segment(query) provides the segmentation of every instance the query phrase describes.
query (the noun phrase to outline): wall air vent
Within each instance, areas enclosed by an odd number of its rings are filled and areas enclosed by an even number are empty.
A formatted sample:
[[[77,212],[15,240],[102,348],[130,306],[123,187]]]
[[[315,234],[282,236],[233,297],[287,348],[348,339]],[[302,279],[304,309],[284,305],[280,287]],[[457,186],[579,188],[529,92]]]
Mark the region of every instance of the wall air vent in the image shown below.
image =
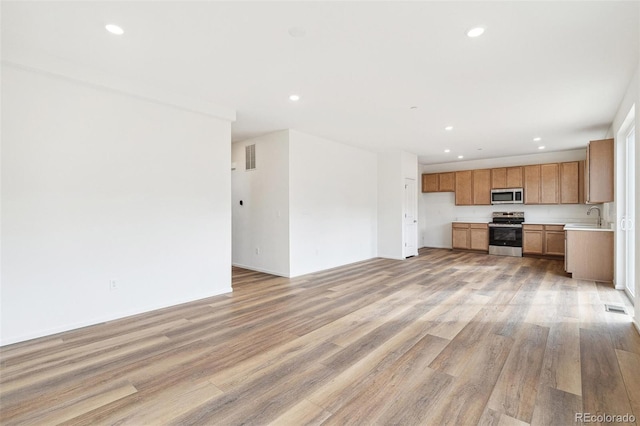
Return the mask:
[[[247,145],[245,148],[245,165],[246,165],[245,169],[248,170],[254,170],[256,167],[255,148],[255,144],[251,144],[253,145]]]

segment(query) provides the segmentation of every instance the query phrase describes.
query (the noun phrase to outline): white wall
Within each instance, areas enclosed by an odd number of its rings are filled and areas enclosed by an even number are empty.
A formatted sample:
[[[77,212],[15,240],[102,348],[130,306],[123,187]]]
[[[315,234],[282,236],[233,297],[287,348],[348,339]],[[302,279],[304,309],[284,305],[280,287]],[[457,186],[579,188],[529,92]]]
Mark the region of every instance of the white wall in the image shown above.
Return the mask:
[[[296,276],[376,257],[377,247],[377,191],[375,177],[377,173],[377,158],[375,153],[292,130],[289,133],[290,237],[290,276]]]
[[[378,238],[378,256],[384,258],[403,259],[402,232],[402,221],[403,193],[401,189],[403,184],[402,167],[402,151],[378,153],[378,172],[377,176],[378,198],[378,222],[377,226]]]
[[[227,121],[46,74],[2,65],[2,226],[1,343],[6,344],[231,291],[230,125]],[[110,291],[109,282],[116,279],[118,289]]]
[[[586,215],[587,206],[583,205],[514,205],[492,206],[456,206],[454,193],[424,193],[419,195],[419,244],[424,247],[432,247],[451,248],[451,222],[455,220],[491,220],[491,213],[495,211],[524,211],[526,220],[530,222],[538,221],[548,222],[554,220],[561,222],[593,222],[595,218]],[[569,151],[492,159],[422,166],[422,173],[440,172],[521,165],[582,160],[587,156],[585,150],[573,150]]]
[[[233,224],[232,241],[232,260],[234,265],[245,268],[288,277],[290,272],[289,253],[289,131],[280,131],[256,138],[232,144],[232,161],[237,167],[232,172],[232,220]],[[245,170],[245,145],[256,144],[256,168],[252,170]]]
[[[405,178],[415,179],[417,188],[421,185],[418,180],[419,170],[416,155],[400,151],[378,153],[378,256],[393,259],[404,259],[403,247],[404,243],[403,207]]]

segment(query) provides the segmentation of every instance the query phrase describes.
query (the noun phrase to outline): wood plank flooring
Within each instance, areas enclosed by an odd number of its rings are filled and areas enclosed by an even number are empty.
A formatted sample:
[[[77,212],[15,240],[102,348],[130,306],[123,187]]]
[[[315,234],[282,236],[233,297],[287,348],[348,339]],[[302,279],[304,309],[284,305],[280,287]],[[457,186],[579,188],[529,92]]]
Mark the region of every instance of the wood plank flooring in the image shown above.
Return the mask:
[[[288,279],[234,268],[233,293],[0,348],[0,425],[42,424],[91,425],[131,424],[216,425],[256,424],[297,425],[388,425],[575,425],[575,413],[620,415],[631,414],[640,419],[640,338],[627,315],[605,312],[604,303],[628,304],[623,295],[605,284],[567,278],[561,261],[530,258],[511,258],[438,249],[422,249],[419,256],[403,261],[375,259],[293,279]]]

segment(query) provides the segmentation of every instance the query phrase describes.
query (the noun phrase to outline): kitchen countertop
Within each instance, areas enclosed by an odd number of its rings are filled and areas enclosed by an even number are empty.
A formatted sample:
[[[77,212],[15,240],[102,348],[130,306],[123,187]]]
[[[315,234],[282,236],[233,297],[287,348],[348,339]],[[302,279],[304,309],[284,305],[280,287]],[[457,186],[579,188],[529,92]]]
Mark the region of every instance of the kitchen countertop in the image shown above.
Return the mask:
[[[594,224],[588,224],[581,223],[577,224],[566,224],[563,230],[572,231],[598,231],[613,232],[614,230],[610,225],[604,224],[601,228]]]
[[[492,221],[486,220],[455,220],[451,222],[454,223],[472,223],[483,224],[487,224],[491,222]]]

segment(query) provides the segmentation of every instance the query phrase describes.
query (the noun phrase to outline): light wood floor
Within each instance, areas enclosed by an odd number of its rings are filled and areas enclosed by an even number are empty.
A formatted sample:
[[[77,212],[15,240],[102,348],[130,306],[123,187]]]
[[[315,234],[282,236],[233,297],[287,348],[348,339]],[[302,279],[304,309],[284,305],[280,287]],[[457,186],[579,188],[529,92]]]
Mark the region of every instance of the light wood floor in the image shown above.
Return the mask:
[[[404,261],[376,259],[294,279],[234,269],[234,293],[1,348],[1,424],[221,424],[330,424],[473,425],[574,424],[575,413],[640,414],[640,339],[626,315],[605,312],[603,303],[629,303],[609,286],[565,277],[560,260],[501,257],[428,248],[418,257]]]

